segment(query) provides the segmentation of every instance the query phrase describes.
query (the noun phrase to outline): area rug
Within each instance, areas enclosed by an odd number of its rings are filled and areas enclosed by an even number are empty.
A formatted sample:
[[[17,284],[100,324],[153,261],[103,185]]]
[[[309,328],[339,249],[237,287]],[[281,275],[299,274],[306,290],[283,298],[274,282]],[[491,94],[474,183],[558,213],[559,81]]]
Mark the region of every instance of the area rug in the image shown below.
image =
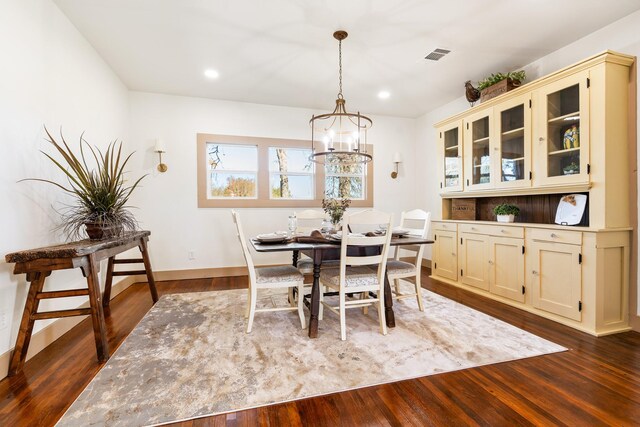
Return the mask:
[[[302,331],[297,312],[257,313],[251,334],[245,334],[246,322],[244,316],[247,294],[246,290],[232,290],[162,296],[59,421],[59,426],[135,426],[154,425],[228,412],[450,371],[558,352],[565,348],[424,289],[425,312],[419,312],[415,299],[407,299],[394,303],[396,324],[385,337],[379,333],[377,311],[372,307],[366,315],[359,309],[347,310],[347,341],[341,341],[337,316],[327,311],[319,326],[319,339],[309,339],[306,330]],[[286,294],[262,294],[261,304],[286,305]]]

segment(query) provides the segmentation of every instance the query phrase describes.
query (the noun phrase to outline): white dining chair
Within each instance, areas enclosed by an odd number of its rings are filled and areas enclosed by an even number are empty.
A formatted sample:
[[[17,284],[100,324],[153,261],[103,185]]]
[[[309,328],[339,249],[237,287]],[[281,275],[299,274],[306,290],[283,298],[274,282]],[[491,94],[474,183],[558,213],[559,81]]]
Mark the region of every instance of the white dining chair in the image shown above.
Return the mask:
[[[424,245],[405,245],[395,247],[394,259],[387,261],[387,273],[388,279],[394,283],[394,287],[393,294],[397,300],[408,298],[416,297],[418,305],[420,311],[424,311],[421,288],[421,266],[424,249]],[[408,235],[416,237],[427,238],[430,227],[430,213],[419,209],[409,211],[405,211],[401,213],[400,228],[409,231]],[[400,280],[409,278],[414,277],[414,291],[411,293],[402,293],[400,287]],[[411,262],[402,261],[400,255],[403,250],[409,251],[413,253]]]
[[[367,210],[358,213],[346,214],[343,219],[343,229],[339,267],[322,269],[320,273],[321,290],[320,295],[321,308],[318,316],[321,320],[324,306],[340,317],[341,340],[346,340],[346,321],[345,316],[347,308],[364,308],[377,303],[381,335],[387,335],[384,305],[384,283],[386,263],[392,233],[368,237],[358,233],[348,233],[349,225],[367,226],[372,229],[385,224],[387,230],[391,230],[392,214],[382,212],[374,210]],[[347,254],[347,247],[364,247],[373,245],[380,246],[380,252],[376,255],[351,256]],[[339,306],[333,306],[325,301],[323,296],[322,287],[337,290],[339,294]],[[346,299],[347,294],[358,294],[359,298],[350,300]],[[376,298],[368,298],[371,291],[376,292]]]
[[[249,275],[248,301],[245,316],[248,320],[246,333],[251,333],[253,321],[256,312],[289,311],[297,310],[303,330],[306,326],[303,306],[303,298],[298,298],[297,304],[292,297],[292,289],[296,288],[301,296],[303,287],[304,277],[294,266],[255,267],[245,237],[239,215],[236,211],[232,210],[232,216],[237,229],[237,234],[248,269]],[[290,307],[278,307],[268,308],[256,308],[257,302],[257,293],[258,289],[270,289],[273,288],[289,288],[289,295]]]

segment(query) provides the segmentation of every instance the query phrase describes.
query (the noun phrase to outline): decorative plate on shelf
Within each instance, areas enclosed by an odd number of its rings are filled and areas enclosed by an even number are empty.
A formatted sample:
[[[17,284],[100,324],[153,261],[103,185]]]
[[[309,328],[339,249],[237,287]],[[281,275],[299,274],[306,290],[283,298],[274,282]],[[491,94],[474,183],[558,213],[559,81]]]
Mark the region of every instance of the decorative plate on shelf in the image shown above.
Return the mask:
[[[575,225],[580,223],[586,206],[587,196],[582,194],[569,194],[561,197],[556,214],[555,223],[562,225]]]

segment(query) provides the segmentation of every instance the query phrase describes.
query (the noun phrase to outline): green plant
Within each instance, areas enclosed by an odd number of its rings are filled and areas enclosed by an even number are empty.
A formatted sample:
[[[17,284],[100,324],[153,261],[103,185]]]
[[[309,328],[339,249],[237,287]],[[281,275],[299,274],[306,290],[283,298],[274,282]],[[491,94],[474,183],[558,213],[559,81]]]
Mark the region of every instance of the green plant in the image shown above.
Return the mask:
[[[338,199],[331,198],[329,199],[323,199],[322,204],[323,210],[330,216],[332,224],[337,224],[342,218],[346,209],[349,207],[351,200],[346,198]]]
[[[563,171],[569,173],[574,173],[579,171],[579,164],[578,164],[574,161],[568,165],[563,168]]]
[[[516,216],[519,214],[520,210],[517,206],[508,204],[500,204],[496,206],[493,209],[494,214],[499,215],[512,215]]]
[[[52,144],[63,160],[57,160],[51,155],[41,150],[43,154],[55,164],[65,175],[68,182],[64,184],[45,179],[31,178],[25,180],[41,181],[51,184],[72,195],[75,199],[73,204],[65,206],[61,212],[62,222],[60,227],[70,239],[80,238],[84,225],[93,224],[99,227],[112,228],[118,234],[125,230],[135,230],[137,226],[137,221],[128,209],[127,203],[133,191],[146,175],[142,176],[130,186],[126,186],[125,173],[125,168],[133,152],[125,158],[122,157],[122,143],[118,144],[114,142],[110,143],[104,153],[96,147],[92,147],[81,135],[79,143],[80,157],[75,155],[61,134],[62,144],[58,143],[45,127],[48,142]],[[87,147],[95,163],[95,169],[89,168],[85,152]]]
[[[477,90],[482,90],[499,82],[503,80],[508,78],[512,80],[518,84],[525,80],[526,74],[524,70],[514,71],[506,73],[500,73],[492,74],[484,79],[478,82]]]

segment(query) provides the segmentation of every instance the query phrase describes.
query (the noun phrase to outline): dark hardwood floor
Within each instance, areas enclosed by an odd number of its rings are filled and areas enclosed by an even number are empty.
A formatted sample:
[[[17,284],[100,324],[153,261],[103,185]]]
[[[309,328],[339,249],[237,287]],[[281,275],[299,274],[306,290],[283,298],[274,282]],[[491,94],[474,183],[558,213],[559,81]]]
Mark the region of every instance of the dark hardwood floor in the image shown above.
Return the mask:
[[[481,367],[366,388],[175,424],[182,426],[246,426],[255,425],[288,426],[310,425],[319,426],[480,425],[503,426],[526,425],[567,425],[571,426],[614,425],[638,425],[640,421],[640,334],[633,332],[597,338],[513,308],[428,279],[425,271],[423,282],[426,288],[569,348],[566,352]],[[25,364],[24,374],[0,381],[0,426],[49,426],[55,423],[101,368],[97,361],[90,321],[85,320]],[[108,339],[113,352],[151,307],[151,298],[145,284],[135,284],[116,297],[107,315]],[[246,277],[163,282],[158,284],[160,294],[246,287]]]

